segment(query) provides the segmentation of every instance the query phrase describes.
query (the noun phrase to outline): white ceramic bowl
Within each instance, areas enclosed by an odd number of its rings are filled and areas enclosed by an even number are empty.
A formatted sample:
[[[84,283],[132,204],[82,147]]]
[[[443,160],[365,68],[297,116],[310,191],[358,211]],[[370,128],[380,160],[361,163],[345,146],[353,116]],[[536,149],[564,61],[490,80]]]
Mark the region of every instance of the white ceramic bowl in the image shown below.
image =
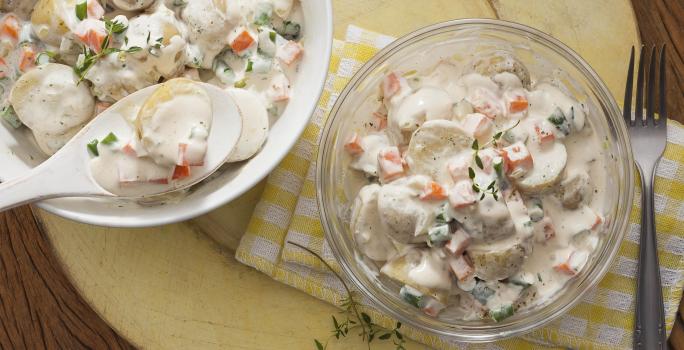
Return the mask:
[[[118,227],[138,227],[162,225],[189,219],[210,211],[236,198],[254,186],[271,172],[293,146],[305,128],[318,102],[328,69],[332,43],[332,0],[301,0],[304,17],[302,45],[306,51],[293,84],[292,97],[283,113],[273,125],[263,149],[253,158],[245,162],[231,165],[210,180],[194,187],[190,193],[179,200],[167,202],[162,205],[142,206],[136,203],[102,199],[69,198],[53,199],[37,203],[39,207],[60,216],[89,224]],[[37,148],[28,130],[11,130],[5,125],[0,125],[0,180],[5,181],[22,176],[46,158]]]

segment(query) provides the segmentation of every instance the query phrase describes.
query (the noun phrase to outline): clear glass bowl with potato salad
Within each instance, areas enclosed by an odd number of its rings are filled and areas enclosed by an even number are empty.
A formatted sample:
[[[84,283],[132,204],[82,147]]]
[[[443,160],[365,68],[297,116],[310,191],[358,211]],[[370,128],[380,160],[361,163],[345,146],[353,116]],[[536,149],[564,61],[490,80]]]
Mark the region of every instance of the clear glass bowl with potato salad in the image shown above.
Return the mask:
[[[626,212],[631,201],[631,155],[615,103],[595,73],[574,53],[550,37],[526,27],[498,21],[468,20],[439,24],[408,35],[385,49],[359,71],[336,103],[324,133],[318,171],[321,208],[330,243],[343,269],[372,300],[403,322],[463,340],[491,340],[526,330],[550,320],[579,299],[580,295],[604,273],[625,229]]]

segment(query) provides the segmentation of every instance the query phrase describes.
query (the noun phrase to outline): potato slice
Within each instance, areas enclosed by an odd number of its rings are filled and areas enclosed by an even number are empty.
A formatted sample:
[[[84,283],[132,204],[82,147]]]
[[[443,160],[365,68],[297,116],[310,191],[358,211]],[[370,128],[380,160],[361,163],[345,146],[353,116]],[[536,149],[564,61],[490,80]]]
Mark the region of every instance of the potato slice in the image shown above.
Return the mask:
[[[169,81],[161,85],[155,92],[150,95],[141,108],[135,121],[137,133],[149,155],[158,164],[164,166],[176,165],[178,155],[179,143],[188,143],[193,128],[198,127],[204,128],[208,134],[211,124],[213,115],[211,99],[205,90],[197,83],[191,80],[183,78],[177,78]],[[191,114],[194,118],[187,118]]]
[[[125,11],[138,11],[143,10],[151,6],[156,0],[113,0],[112,5],[118,9]]]
[[[498,50],[481,55],[472,62],[472,69],[476,72],[485,76],[492,77],[498,73],[507,72],[514,74],[519,78],[525,88],[529,89],[531,82],[530,73],[523,63],[510,53],[502,50]]]
[[[424,248],[412,248],[404,254],[389,261],[380,269],[381,273],[403,284],[407,284],[423,293],[432,297],[445,304],[447,303],[449,292],[451,288],[451,278],[448,265],[445,260],[432,255],[438,252]],[[438,276],[430,276],[433,277],[439,277],[439,282],[430,284],[429,286],[425,285],[424,281],[416,281],[415,277],[419,272],[423,273],[424,271],[417,271],[429,263],[434,263]]]
[[[459,123],[453,121],[441,120],[426,121],[413,135],[410,141],[406,157],[411,172],[427,175],[439,183],[449,183],[449,177],[446,164],[448,160],[463,151],[468,151],[473,143],[473,139],[461,128]]]
[[[438,204],[421,201],[418,197],[425,186],[429,181],[429,178],[422,176],[413,176],[400,179],[381,187],[378,196],[378,208],[383,226],[387,229],[387,233],[395,240],[402,243],[412,243],[425,242],[428,229],[434,221]]]
[[[63,134],[50,134],[39,132],[33,132],[33,134],[37,144],[43,153],[47,155],[53,155],[67,143],[77,133],[82,129],[82,124],[69,130]]]
[[[453,102],[450,96],[445,90],[435,87],[427,86],[421,88],[410,95],[404,98],[398,108],[390,110],[388,121],[390,126],[399,130],[403,133],[412,133],[426,121],[430,120],[445,119],[451,119],[452,113]]]
[[[48,44],[56,47],[60,46],[61,39],[78,21],[74,10],[78,0],[39,0],[34,7],[31,17],[31,21],[34,33],[40,40]]]
[[[515,235],[507,239],[492,243],[483,243],[471,244],[466,252],[471,259],[475,269],[475,275],[479,278],[487,281],[500,280],[507,278],[515,274],[519,270],[526,258],[532,251],[532,245],[529,238],[522,240]]]
[[[228,92],[234,99],[240,112],[243,123],[243,128],[236,147],[227,162],[235,162],[248,159],[255,155],[261,148],[267,138],[269,127],[269,123],[268,112],[256,95],[248,90],[240,89],[231,89]]]
[[[78,78],[71,67],[55,63],[50,63],[31,70],[19,78],[10,92],[9,100],[22,123],[35,132],[56,135],[63,134],[75,127],[83,124],[90,120],[94,114],[95,100],[86,84],[78,84]]]
[[[372,184],[362,188],[356,198],[352,207],[351,223],[350,228],[354,239],[360,251],[369,258],[378,261],[386,261],[397,255],[397,250],[389,237],[384,231],[380,222],[380,217],[378,209],[378,194],[380,190],[380,185]]]
[[[567,154],[565,146],[559,142],[555,142],[550,145],[540,145],[535,142],[529,142],[527,146],[530,153],[533,159],[533,168],[520,178],[512,180],[522,192],[529,194],[533,194],[542,192],[557,183],[560,179],[567,162]]]

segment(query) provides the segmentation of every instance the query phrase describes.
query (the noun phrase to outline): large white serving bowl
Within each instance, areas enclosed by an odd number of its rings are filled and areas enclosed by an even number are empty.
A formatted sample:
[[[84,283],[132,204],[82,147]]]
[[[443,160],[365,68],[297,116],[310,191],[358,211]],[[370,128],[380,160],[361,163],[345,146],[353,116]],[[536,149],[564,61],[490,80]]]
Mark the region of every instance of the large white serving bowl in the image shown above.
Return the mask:
[[[291,99],[283,113],[272,126],[263,149],[250,160],[229,166],[214,177],[194,187],[190,193],[180,199],[154,205],[142,205],[135,203],[106,199],[68,198],[52,199],[37,203],[38,207],[63,217],[90,224],[118,227],[141,227],[162,225],[189,219],[203,214],[231,201],[247,191],[268,175],[280,162],[294,145],[306,126],[318,102],[328,70],[331,51],[333,24],[331,0],[301,0],[304,18],[302,43],[305,53],[299,67],[299,71],[292,83]],[[4,124],[0,126],[0,181],[6,181],[23,175],[44,160],[45,156],[39,151],[28,130],[12,130]]]

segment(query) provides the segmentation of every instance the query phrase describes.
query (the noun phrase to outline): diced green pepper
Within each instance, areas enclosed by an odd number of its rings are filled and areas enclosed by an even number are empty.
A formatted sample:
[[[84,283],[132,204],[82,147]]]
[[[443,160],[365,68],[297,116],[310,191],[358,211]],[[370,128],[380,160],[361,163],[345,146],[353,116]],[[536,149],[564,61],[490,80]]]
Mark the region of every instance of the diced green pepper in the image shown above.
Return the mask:
[[[79,3],[76,4],[75,11],[76,17],[80,20],[84,20],[87,16],[87,1],[84,0]]]
[[[429,229],[428,234],[428,246],[432,246],[436,243],[445,242],[451,238],[449,226],[448,224],[441,224],[443,225],[436,226]]]
[[[277,32],[283,37],[288,40],[294,40],[298,39],[301,31],[301,27],[298,23],[290,21],[284,21],[282,27],[276,29]]]
[[[557,107],[553,113],[546,119],[565,135],[570,135],[570,124],[565,115],[560,108]]]
[[[445,202],[438,210],[438,212],[435,220],[438,225],[446,224],[452,220],[449,215],[448,212],[448,208],[446,204]]]
[[[246,69],[245,71],[247,72],[251,72],[253,69],[253,62],[252,60],[248,60],[247,62]]]
[[[245,78],[234,83],[234,87],[238,88],[242,88],[246,87],[246,83]]]
[[[508,304],[506,305],[502,305],[494,309],[490,310],[490,315],[495,322],[499,322],[513,315],[514,314],[514,310],[512,305]]]
[[[97,157],[99,156],[98,145],[99,141],[96,139],[87,144],[87,148],[90,152],[92,154]]]
[[[14,128],[18,128],[22,126],[22,122],[19,120],[17,115],[12,106],[7,106],[2,109],[1,113],[0,113],[3,119]]]
[[[423,303],[423,294],[414,288],[407,285],[404,285],[400,290],[400,296],[408,303],[412,305],[417,308],[421,308]]]
[[[256,5],[255,12],[255,19],[254,24],[261,26],[270,24],[272,15],[273,7],[271,3],[267,2],[260,2]]]
[[[540,199],[536,198],[534,198],[530,200],[530,204],[528,206],[528,214],[533,222],[537,222],[543,219],[544,215],[543,205]]]
[[[102,139],[101,143],[105,145],[110,145],[118,141],[118,139],[114,133],[112,132],[110,132],[106,137]]]
[[[271,42],[275,43],[276,41],[276,32],[272,31],[270,32],[269,33],[269,38]]]
[[[487,287],[485,282],[481,281],[478,281],[473,289],[471,293],[475,299],[479,301],[482,305],[486,305],[487,301],[495,292],[491,288]]]

